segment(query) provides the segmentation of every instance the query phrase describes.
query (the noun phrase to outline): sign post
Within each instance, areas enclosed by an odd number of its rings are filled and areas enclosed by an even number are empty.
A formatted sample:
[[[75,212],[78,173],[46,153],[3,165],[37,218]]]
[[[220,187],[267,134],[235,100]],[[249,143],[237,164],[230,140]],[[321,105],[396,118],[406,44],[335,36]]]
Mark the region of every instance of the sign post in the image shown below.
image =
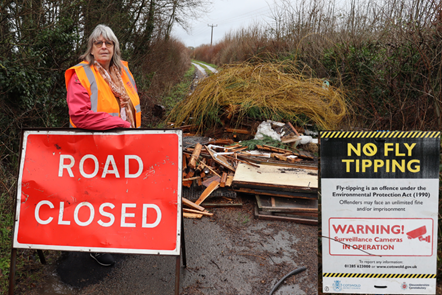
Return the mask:
[[[437,231],[438,213],[440,132],[403,132],[399,131],[387,132],[349,132],[332,131],[321,133],[321,197],[322,219],[323,293],[403,294],[436,294],[437,246]]]
[[[56,130],[24,131],[23,135],[15,218],[13,249],[17,248],[93,252],[167,255],[177,256],[177,266],[181,256],[182,218],[181,201],[182,135],[180,130],[127,130],[100,132],[94,132],[71,129],[65,130]]]

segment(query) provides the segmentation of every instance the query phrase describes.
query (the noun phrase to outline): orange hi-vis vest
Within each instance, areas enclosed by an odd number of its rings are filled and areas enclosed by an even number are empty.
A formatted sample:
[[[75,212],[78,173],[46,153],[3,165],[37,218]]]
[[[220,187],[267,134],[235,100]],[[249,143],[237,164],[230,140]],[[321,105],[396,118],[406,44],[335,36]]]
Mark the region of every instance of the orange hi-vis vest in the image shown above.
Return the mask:
[[[65,80],[67,89],[70,80],[74,73],[76,73],[82,85],[87,91],[90,97],[91,103],[91,110],[95,112],[103,112],[108,113],[113,116],[120,116],[120,106],[110,87],[98,71],[93,65],[89,66],[88,62],[84,61],[68,69],[65,73]],[[136,89],[136,85],[133,76],[129,70],[127,62],[122,61],[123,65],[121,76],[126,90],[130,98],[135,109],[135,123],[138,129],[141,125],[141,113],[140,100]],[[74,128],[75,126],[70,118],[70,123]]]

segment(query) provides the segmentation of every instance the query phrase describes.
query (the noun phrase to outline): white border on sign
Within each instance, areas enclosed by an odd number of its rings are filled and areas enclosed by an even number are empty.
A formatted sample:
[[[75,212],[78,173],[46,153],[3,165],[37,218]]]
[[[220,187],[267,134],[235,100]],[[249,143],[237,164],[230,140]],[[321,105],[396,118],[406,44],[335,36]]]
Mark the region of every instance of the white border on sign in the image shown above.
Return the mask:
[[[181,245],[181,233],[182,191],[182,134],[182,130],[129,130],[110,132],[104,132],[98,131],[88,132],[76,131],[74,128],[72,131],[68,130],[64,131],[39,130],[28,130],[24,131],[23,136],[22,148],[20,156],[20,168],[17,186],[16,207],[16,219],[14,223],[14,233],[13,248],[35,249],[44,250],[57,250],[69,251],[92,252],[120,253],[131,254],[142,254],[165,255],[180,255]],[[60,246],[33,244],[22,244],[17,241],[19,226],[19,221],[21,201],[21,188],[25,156],[28,136],[36,134],[42,135],[90,135],[91,133],[99,135],[148,134],[177,134],[179,143],[178,152],[178,167],[177,218],[176,248],[173,250],[137,249],[112,248]]]
[[[323,277],[323,293],[358,294],[410,294],[414,295],[421,294],[436,294],[435,285],[436,287],[436,279],[429,279],[391,278],[353,278],[331,277]]]

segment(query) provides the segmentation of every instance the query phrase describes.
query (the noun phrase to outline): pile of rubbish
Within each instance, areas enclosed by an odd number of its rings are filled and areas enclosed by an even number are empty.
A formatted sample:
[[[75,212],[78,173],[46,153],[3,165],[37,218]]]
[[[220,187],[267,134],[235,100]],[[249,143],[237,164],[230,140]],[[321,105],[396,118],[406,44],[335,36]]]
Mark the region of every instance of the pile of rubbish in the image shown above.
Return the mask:
[[[191,218],[200,218],[208,213],[206,209],[213,206],[241,206],[236,193],[255,195],[256,200],[255,217],[260,218],[286,220],[309,224],[318,224],[318,166],[317,162],[318,146],[317,133],[305,129],[335,130],[347,115],[348,111],[343,90],[332,86],[328,81],[305,76],[293,62],[265,63],[227,65],[217,73],[200,81],[197,88],[185,99],[173,109],[167,119],[168,127],[182,129],[184,136],[183,161],[183,203],[186,208],[185,216]]]
[[[260,124],[253,140],[235,142],[233,139],[212,139],[205,137],[185,136],[183,146],[183,174],[182,179],[183,191],[184,217],[191,218],[200,218],[205,215],[212,216],[205,208],[225,206],[241,206],[237,201],[237,193],[242,193],[255,195],[257,203],[255,214],[256,218],[284,220],[316,225],[318,221],[317,197],[318,185],[317,159],[315,155],[317,151],[317,140],[307,135],[301,134],[289,123],[266,121]],[[289,147],[284,148],[261,144],[266,137]],[[311,151],[299,150],[296,146],[301,147],[314,146]]]

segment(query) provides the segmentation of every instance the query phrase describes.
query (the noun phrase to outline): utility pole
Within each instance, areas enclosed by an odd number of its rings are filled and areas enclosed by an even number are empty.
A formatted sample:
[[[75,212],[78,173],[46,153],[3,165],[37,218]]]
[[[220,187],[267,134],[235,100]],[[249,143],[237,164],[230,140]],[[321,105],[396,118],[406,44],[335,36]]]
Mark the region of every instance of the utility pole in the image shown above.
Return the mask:
[[[211,27],[211,45],[212,47],[213,35],[213,27],[217,27],[217,25],[212,25],[214,24],[210,25],[208,24],[209,27]]]

